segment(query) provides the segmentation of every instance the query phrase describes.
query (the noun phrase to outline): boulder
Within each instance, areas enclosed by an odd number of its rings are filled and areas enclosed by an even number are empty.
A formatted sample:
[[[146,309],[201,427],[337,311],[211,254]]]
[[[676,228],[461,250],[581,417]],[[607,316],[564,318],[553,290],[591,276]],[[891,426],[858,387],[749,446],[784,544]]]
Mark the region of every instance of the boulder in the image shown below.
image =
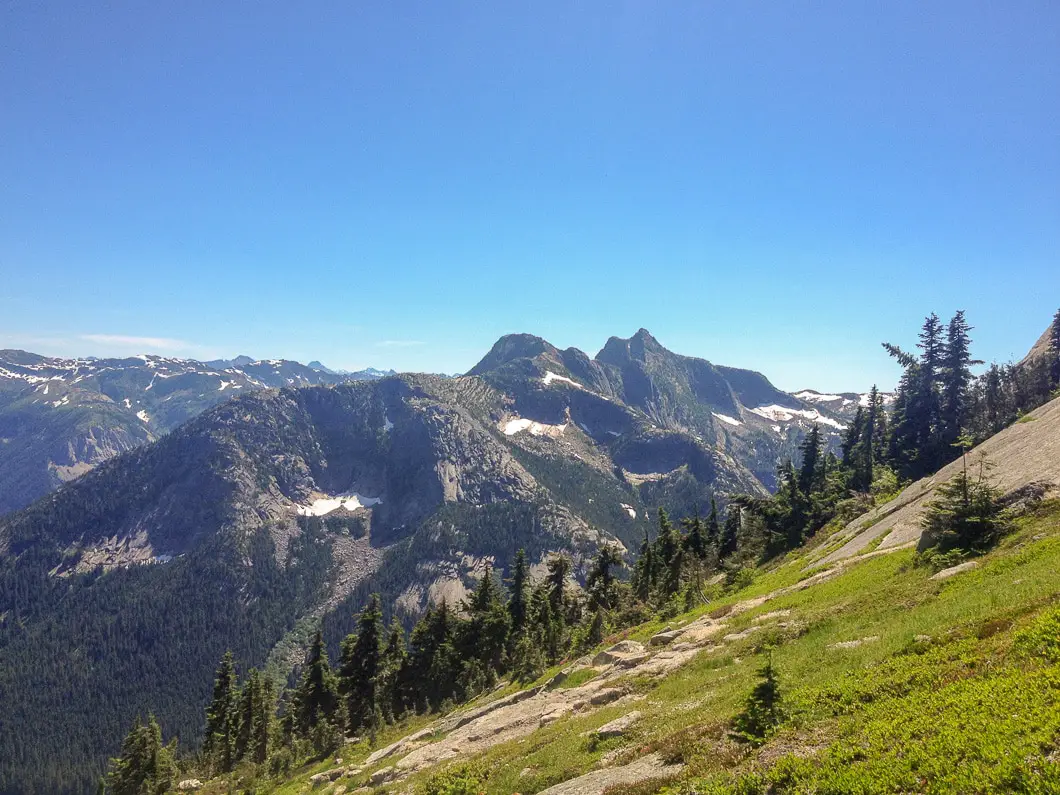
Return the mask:
[[[601,706],[612,702],[625,695],[625,691],[617,688],[609,688],[598,692],[592,695],[588,702],[593,706]]]
[[[396,776],[398,771],[392,765],[381,769],[371,774],[370,778],[370,782],[373,786],[377,786],[387,782]]]
[[[593,660],[593,665],[598,666],[609,665],[634,656],[639,656],[644,654],[644,645],[635,641],[626,640],[620,642],[609,648],[598,653]]]
[[[186,779],[179,782],[176,787],[178,791],[196,791],[202,788],[203,784],[199,779],[193,779]]]
[[[657,646],[668,645],[674,641],[683,634],[683,630],[674,630],[668,629],[653,635],[649,642],[649,646]]]
[[[977,561],[970,561],[948,568],[941,570],[929,578],[931,580],[944,580],[961,573],[975,569],[979,565]]]
[[[309,780],[313,787],[320,786],[334,781],[342,777],[346,772],[345,768],[334,768],[311,776]]]
[[[599,739],[607,739],[623,736],[628,728],[641,717],[641,712],[637,711],[633,711],[625,715],[607,723],[597,729],[593,734]]]

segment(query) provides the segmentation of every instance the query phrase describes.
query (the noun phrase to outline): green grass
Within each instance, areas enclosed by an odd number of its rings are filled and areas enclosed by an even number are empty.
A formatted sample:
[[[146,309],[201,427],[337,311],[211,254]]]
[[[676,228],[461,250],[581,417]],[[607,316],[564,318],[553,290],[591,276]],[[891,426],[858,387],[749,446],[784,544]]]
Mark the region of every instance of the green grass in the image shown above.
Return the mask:
[[[853,561],[835,578],[775,597],[748,611],[726,617],[728,634],[748,629],[765,613],[789,611],[766,621],[746,638],[703,651],[688,664],[659,681],[632,677],[625,682],[639,700],[572,715],[460,763],[477,772],[471,785],[463,772],[443,776],[438,769],[421,772],[394,786],[395,790],[417,792],[467,787],[492,795],[531,794],[595,768],[605,755],[617,765],[653,751],[687,766],[680,780],[618,788],[608,795],[742,793],[896,793],[1060,792],[1060,502],[1052,502],[1025,519],[974,570],[943,581],[930,581],[931,569],[917,565],[912,549]],[[768,742],[754,750],[728,738],[728,723],[753,686],[765,646],[770,645],[790,718]],[[722,614],[737,602],[770,593],[808,578],[807,552],[758,572],[750,586],[668,621],[654,621],[623,634],[642,641],[669,624],[676,627],[704,614]],[[644,715],[624,738],[594,742],[590,731],[634,709]],[[293,779],[270,791],[287,795],[308,791],[307,777],[330,766],[326,763],[299,771]],[[377,748],[429,722],[420,717],[407,726],[388,730],[378,741]],[[342,752],[347,765],[368,756],[367,743]],[[562,686],[579,686],[594,673],[577,670]],[[480,700],[489,700],[519,688],[512,686]],[[858,640],[861,645],[841,649],[834,644]]]

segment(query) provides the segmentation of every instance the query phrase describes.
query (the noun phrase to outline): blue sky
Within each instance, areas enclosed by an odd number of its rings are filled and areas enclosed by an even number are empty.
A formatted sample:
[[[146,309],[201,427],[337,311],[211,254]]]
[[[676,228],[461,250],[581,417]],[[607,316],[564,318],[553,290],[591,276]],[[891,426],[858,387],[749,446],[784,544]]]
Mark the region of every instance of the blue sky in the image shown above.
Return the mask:
[[[159,353],[320,359],[331,366],[457,372],[470,368],[500,334],[523,330],[595,353],[610,335],[628,336],[643,326],[672,349],[723,364],[756,368],[784,388],[855,389],[894,384],[897,370],[878,345],[882,339],[910,345],[923,315],[967,310],[979,358],[1003,360],[1023,355],[1060,305],[1060,3],[1044,2],[290,3],[181,2],[84,4],[12,0],[0,10],[0,345],[56,354]]]

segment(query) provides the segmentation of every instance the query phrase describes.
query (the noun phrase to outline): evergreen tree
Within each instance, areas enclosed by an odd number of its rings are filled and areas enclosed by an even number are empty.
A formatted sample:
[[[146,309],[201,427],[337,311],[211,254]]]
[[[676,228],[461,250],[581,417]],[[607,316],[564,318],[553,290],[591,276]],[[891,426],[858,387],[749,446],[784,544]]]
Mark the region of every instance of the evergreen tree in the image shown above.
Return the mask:
[[[545,668],[545,657],[543,644],[537,640],[531,632],[523,630],[514,646],[512,673],[512,677],[517,681],[525,683],[535,680]],[[545,605],[547,609],[547,599]]]
[[[601,544],[586,576],[586,589],[589,594],[591,607],[595,608],[612,609],[615,605],[615,580],[614,569],[621,568],[624,564],[621,554],[615,546],[608,544]]]
[[[803,494],[808,495],[818,490],[821,458],[821,446],[820,430],[817,422],[814,422],[809,433],[800,445],[801,459],[801,464],[798,477],[798,487]]]
[[[510,619],[502,594],[493,577],[491,569],[487,569],[464,608],[469,618],[463,630],[464,638],[462,655],[465,660],[475,660],[479,662],[487,685],[505,670],[505,656],[510,628]]]
[[[238,691],[233,655],[229,649],[224,655],[216,673],[212,698],[206,713],[206,726],[203,744],[203,751],[218,772],[227,772],[231,770],[235,760],[238,719],[237,707]]]
[[[785,549],[793,549],[801,545],[805,537],[807,526],[807,506],[805,496],[799,487],[799,477],[790,459],[782,464],[778,471],[778,479],[780,486],[774,502],[765,510],[757,511],[765,522],[771,537],[767,542],[767,551],[773,553],[778,541],[782,539]]]
[[[275,719],[275,705],[276,697],[273,682],[266,676],[260,675],[260,692],[257,711],[253,718],[250,753],[253,762],[260,765],[265,763],[271,751]]]
[[[408,685],[403,678],[407,663],[407,653],[404,629],[395,615],[392,621],[383,655],[383,671],[381,679],[380,692],[381,709],[388,720],[398,720],[405,711],[406,690]]]
[[[443,702],[454,696],[461,671],[460,661],[455,646],[457,623],[444,598],[436,607],[429,607],[412,631],[409,641],[409,649],[404,680],[412,684],[412,707],[421,712],[430,709],[439,709]]]
[[[237,726],[235,741],[234,760],[238,761],[243,759],[252,752],[255,736],[255,723],[261,711],[262,687],[261,675],[255,667],[248,672],[247,679],[240,692],[236,712],[237,718],[235,722]]]
[[[549,600],[554,619],[562,623],[566,621],[566,590],[567,580],[571,571],[571,561],[567,556],[558,554],[550,557],[547,564],[548,573],[547,577]]]
[[[643,602],[648,601],[655,586],[656,563],[654,559],[654,546],[651,540],[647,526],[634,569],[631,585],[636,598]]]
[[[972,378],[970,366],[977,363],[972,360],[970,353],[970,327],[965,318],[963,311],[957,311],[948,326],[947,339],[941,364],[941,372],[942,390],[941,394],[942,444],[952,446],[957,440],[968,421],[968,406],[969,388]]]
[[[382,673],[383,641],[383,621],[378,594],[372,594],[358,621],[357,632],[346,637],[341,644],[342,653],[338,676],[339,690],[345,701],[348,730],[352,735],[364,729],[372,732],[380,728],[381,716],[378,690],[379,680]]]
[[[741,519],[741,507],[735,503],[730,503],[727,511],[719,548],[719,559],[729,558],[737,551]]]
[[[175,771],[174,756],[175,742],[167,746],[163,745],[160,727],[153,715],[149,715],[146,723],[137,722],[123,742],[120,756],[111,760],[107,778],[107,785],[112,795],[162,795],[170,788]]]
[[[861,425],[856,434],[856,441],[846,462],[850,470],[850,487],[855,490],[865,492],[870,490],[874,476],[874,464],[882,452],[880,440],[881,420],[885,431],[885,416],[881,395],[874,384],[867,399],[867,405],[863,413],[860,408],[855,418]]]
[[[712,494],[711,499],[711,509],[706,522],[706,539],[709,546],[716,547],[720,544],[721,532],[717,504],[714,496]]]
[[[850,424],[846,429],[841,446],[842,460],[845,465],[853,469],[854,467],[854,457],[855,451],[859,449],[860,436],[864,423],[864,413],[863,408],[859,405]]]
[[[323,731],[317,732],[317,737],[324,739],[326,730],[341,729],[340,698],[337,679],[330,666],[322,634],[317,630],[304,666],[300,684],[293,695],[291,704],[293,728],[301,737],[311,737],[313,730],[324,724]],[[318,745],[318,751],[330,750]]]
[[[666,511],[661,506],[658,510],[659,531],[656,541],[656,548],[655,561],[658,569],[659,591],[663,600],[669,599],[679,591],[682,560],[681,551],[681,538],[669,519]]]
[[[697,561],[701,561],[706,558],[708,545],[708,534],[697,508],[693,516],[682,519],[681,523],[686,531],[682,540],[684,551]],[[716,512],[714,518],[716,523]]]
[[[529,569],[524,549],[520,549],[517,553],[513,564],[508,607],[512,635],[516,636],[523,631],[527,623],[527,602],[529,595]]]
[[[765,663],[759,672],[760,680],[748,696],[743,709],[733,720],[733,735],[736,739],[756,745],[763,743],[775,730],[783,720],[782,697],[770,652]]]
[[[532,590],[530,605],[534,640],[539,643],[548,662],[553,664],[560,659],[563,651],[564,625],[562,617],[554,614],[550,597],[550,590],[547,582],[543,582]]]
[[[965,465],[951,480],[937,487],[935,497],[928,505],[921,522],[926,540],[943,553],[955,550],[978,553],[983,552],[990,548],[1007,528],[1000,492],[992,486],[987,475],[989,464],[981,459],[977,478],[969,474],[966,454]]]

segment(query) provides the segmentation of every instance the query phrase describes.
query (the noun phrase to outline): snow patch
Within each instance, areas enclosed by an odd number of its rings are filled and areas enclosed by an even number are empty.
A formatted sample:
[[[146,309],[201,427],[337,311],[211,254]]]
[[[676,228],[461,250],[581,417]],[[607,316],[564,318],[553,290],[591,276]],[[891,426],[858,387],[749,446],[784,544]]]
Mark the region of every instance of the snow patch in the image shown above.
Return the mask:
[[[131,409],[131,404],[130,399],[126,397],[123,402],[124,402],[124,404],[127,409]]]
[[[837,421],[824,416],[817,409],[799,410],[773,404],[750,409],[751,412],[773,422],[789,422],[799,418],[836,428],[842,431],[846,427]]]
[[[635,509],[631,506],[627,504],[623,503],[619,506],[625,510],[628,515],[633,519],[637,519],[637,513]]]
[[[323,516],[341,507],[351,511],[361,508],[369,508],[382,502],[382,498],[362,496],[356,493],[351,493],[332,497],[317,498],[309,506],[296,506],[299,515],[308,516]]]
[[[523,418],[516,418],[505,423],[502,430],[506,436],[511,436],[527,430],[534,436],[545,436],[554,437],[562,435],[567,425],[566,423],[559,425],[551,425],[530,420]]]
[[[550,371],[546,371],[546,373],[542,380],[545,385],[549,385],[554,381],[560,381],[571,385],[582,390],[583,386],[579,384],[571,379],[554,373]]]
[[[735,426],[740,426],[744,423],[730,416],[714,412],[712,412],[713,416],[722,421],[730,425]]]
[[[842,395],[824,394],[809,391],[804,391],[793,395],[797,398],[809,402],[831,402],[843,400]]]
[[[394,424],[390,421],[386,412],[384,410],[384,423],[383,428],[384,432],[389,432],[394,428]]]
[[[219,391],[223,391],[233,383],[222,379],[220,382]]]
[[[149,423],[149,416],[145,410],[140,410],[136,415],[139,419],[145,423]]]
[[[896,396],[891,393],[879,393],[884,405],[888,405],[894,403]],[[869,403],[870,393],[863,393],[859,395],[858,405],[862,407],[868,407]]]

